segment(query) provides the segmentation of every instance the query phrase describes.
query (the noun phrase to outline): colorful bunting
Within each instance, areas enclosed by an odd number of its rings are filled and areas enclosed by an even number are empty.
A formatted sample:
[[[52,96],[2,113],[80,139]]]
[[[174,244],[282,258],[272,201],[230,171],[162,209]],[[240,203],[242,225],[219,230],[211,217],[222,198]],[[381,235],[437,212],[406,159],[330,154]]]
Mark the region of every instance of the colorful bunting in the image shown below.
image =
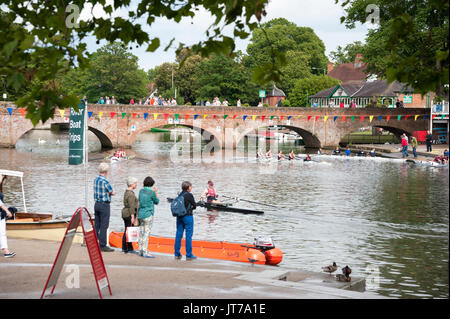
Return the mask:
[[[360,116],[360,122],[363,122],[365,117],[366,116]]]
[[[213,115],[213,119],[216,119],[216,115]]]
[[[24,118],[26,113],[26,112],[25,108],[23,108],[19,109],[19,110]]]
[[[355,118],[355,116],[352,116],[351,119],[352,122],[354,122]]]
[[[206,113],[203,117],[203,119],[207,119],[205,118],[209,115],[207,114]]]
[[[284,117],[282,114],[280,117],[280,121],[282,121]]]
[[[409,119],[407,118],[410,117],[410,115],[406,115],[405,118],[405,120]]]
[[[333,121],[336,122],[336,121],[338,117],[339,116],[334,116]]]
[[[132,113],[132,118],[135,119],[137,113]]]
[[[288,120],[290,120],[292,117],[293,116],[288,116]]]
[[[243,121],[245,121],[247,117],[247,115],[244,115],[243,117]]]
[[[261,118],[262,122],[264,122],[266,116],[264,115],[262,115]]]
[[[386,119],[387,123],[388,122],[391,116],[392,115],[388,115]]]
[[[274,117],[275,116],[271,116],[270,120],[272,121]]]
[[[233,115],[233,119],[236,119],[237,115]]]
[[[382,120],[382,116],[380,114],[378,117],[379,122],[380,121]]]
[[[416,121],[419,116],[420,115],[415,115],[414,120]]]
[[[298,114],[297,119],[299,119],[303,116],[301,115],[299,115]]]
[[[326,122],[329,116],[324,116],[324,122]]]
[[[99,112],[99,119],[101,119],[103,114],[103,112]]]
[[[371,123],[373,119],[374,116],[370,115],[372,116],[369,116],[369,122]]]
[[[307,121],[311,121],[310,120],[312,116],[308,116],[307,119]]]
[[[12,115],[13,108],[9,107],[7,109],[10,116]]]
[[[199,115],[197,114],[194,115],[194,120],[196,120],[197,119]]]
[[[110,113],[111,119],[114,118],[114,117],[116,113],[114,112],[112,112]]]
[[[255,115],[252,116],[252,121],[254,122],[257,116]]]
[[[62,119],[64,116],[65,110],[59,110],[59,112]]]
[[[397,118],[398,121],[400,121],[402,115],[398,115]]]
[[[432,117],[433,120],[436,116],[436,114],[433,114]]]
[[[445,114],[441,114],[441,119],[444,120],[445,116]]]
[[[224,121],[228,116],[229,115],[224,115]]]
[[[319,120],[319,116],[316,116],[315,118],[315,122],[317,122]]]
[[[148,114],[149,113],[144,113],[144,119],[147,120]]]
[[[189,114],[185,114],[185,120],[187,121],[189,118]]]
[[[121,115],[122,119],[124,119],[124,117],[125,117],[127,113],[126,112],[122,112]]]
[[[346,116],[343,116],[342,118],[342,122],[345,122]]]
[[[158,116],[158,113],[154,113],[153,116],[154,114],[154,120],[156,120]]]
[[[93,116],[93,111],[89,111],[88,114],[88,118],[91,118],[92,114]]]
[[[164,114],[164,117],[167,122],[168,118],[169,114]]]
[[[179,118],[179,114],[175,114],[175,120],[178,120]]]

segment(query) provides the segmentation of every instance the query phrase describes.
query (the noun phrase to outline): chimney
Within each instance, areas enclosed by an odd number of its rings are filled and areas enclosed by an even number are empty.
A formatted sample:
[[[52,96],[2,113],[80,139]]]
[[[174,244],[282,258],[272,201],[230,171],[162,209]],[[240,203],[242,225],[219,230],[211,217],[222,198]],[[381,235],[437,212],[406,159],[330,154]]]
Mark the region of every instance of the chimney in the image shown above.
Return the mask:
[[[354,67],[357,68],[361,67],[362,63],[362,54],[360,53],[358,53],[355,58],[355,60]]]
[[[327,70],[327,74],[333,70],[334,68],[334,64],[332,62],[328,62]]]

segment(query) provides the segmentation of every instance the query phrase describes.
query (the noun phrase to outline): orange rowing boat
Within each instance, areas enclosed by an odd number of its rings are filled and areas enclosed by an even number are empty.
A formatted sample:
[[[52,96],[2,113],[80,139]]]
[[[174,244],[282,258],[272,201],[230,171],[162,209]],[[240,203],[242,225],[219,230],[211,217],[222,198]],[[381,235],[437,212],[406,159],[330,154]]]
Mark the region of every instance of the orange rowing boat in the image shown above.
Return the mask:
[[[192,240],[193,254],[198,257],[243,262],[259,264],[263,264],[276,265],[282,261],[282,252],[278,247],[268,248],[262,248],[255,245],[247,244],[224,242],[220,242],[197,240]],[[148,250],[152,252],[157,252],[170,254],[174,254],[174,245],[175,239],[171,238],[155,236],[149,236]],[[109,242],[112,247],[122,248],[122,242],[123,232],[111,232],[109,236]],[[185,240],[182,238],[181,254],[185,256]],[[138,250],[138,243],[133,243],[133,249]]]

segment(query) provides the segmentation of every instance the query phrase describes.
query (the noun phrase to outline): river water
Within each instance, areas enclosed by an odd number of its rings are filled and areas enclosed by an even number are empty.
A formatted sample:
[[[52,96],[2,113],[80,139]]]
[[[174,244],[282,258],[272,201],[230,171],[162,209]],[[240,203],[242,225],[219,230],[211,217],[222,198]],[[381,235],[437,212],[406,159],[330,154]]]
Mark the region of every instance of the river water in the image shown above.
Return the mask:
[[[277,163],[257,163],[247,159],[241,145],[233,156],[217,162],[172,161],[170,152],[175,144],[164,134],[146,133],[140,135],[129,152],[137,156],[134,160],[112,164],[108,178],[118,195],[113,198],[110,228],[119,231],[124,228],[120,217],[127,176],[135,176],[141,183],[146,176],[153,176],[159,189],[161,201],[156,210],[152,234],[173,237],[175,233],[175,223],[165,197],[175,197],[183,180],[192,181],[194,197],[199,197],[209,179],[213,179],[217,193],[278,206],[274,208],[241,201],[234,205],[266,211],[264,215],[249,215],[225,212],[209,212],[200,207],[195,214],[194,239],[253,243],[255,236],[270,236],[283,252],[282,266],[321,271],[321,267],[336,261],[339,266],[351,266],[354,277],[363,276],[367,278],[367,289],[382,295],[400,298],[448,298],[449,220],[449,168],[424,167],[381,158],[350,158],[327,156],[312,156],[318,162],[308,163],[301,161]],[[51,212],[56,216],[73,214],[77,207],[85,205],[85,179],[84,166],[68,166],[68,134],[34,130],[22,137],[14,149],[0,149],[0,169],[23,170],[28,211]],[[100,152],[100,144],[90,132],[89,138],[88,193],[87,207],[93,213],[93,198],[92,182],[97,174],[97,166],[110,152]],[[21,184],[12,180],[5,182],[6,203],[21,207]],[[286,151],[293,148],[300,152],[304,150],[287,142],[278,145]],[[189,154],[180,157],[189,160]]]

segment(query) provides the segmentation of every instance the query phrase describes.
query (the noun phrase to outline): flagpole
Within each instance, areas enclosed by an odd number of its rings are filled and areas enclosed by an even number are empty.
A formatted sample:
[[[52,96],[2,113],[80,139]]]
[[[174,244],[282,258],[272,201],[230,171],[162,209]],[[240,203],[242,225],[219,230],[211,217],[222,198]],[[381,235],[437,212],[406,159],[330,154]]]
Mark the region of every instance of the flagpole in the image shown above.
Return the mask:
[[[85,105],[84,118],[84,159],[85,179],[85,204],[86,210],[88,207],[88,189],[87,185],[88,175],[88,126],[87,120],[88,120],[87,116],[87,112],[88,112],[86,100],[84,100]]]

